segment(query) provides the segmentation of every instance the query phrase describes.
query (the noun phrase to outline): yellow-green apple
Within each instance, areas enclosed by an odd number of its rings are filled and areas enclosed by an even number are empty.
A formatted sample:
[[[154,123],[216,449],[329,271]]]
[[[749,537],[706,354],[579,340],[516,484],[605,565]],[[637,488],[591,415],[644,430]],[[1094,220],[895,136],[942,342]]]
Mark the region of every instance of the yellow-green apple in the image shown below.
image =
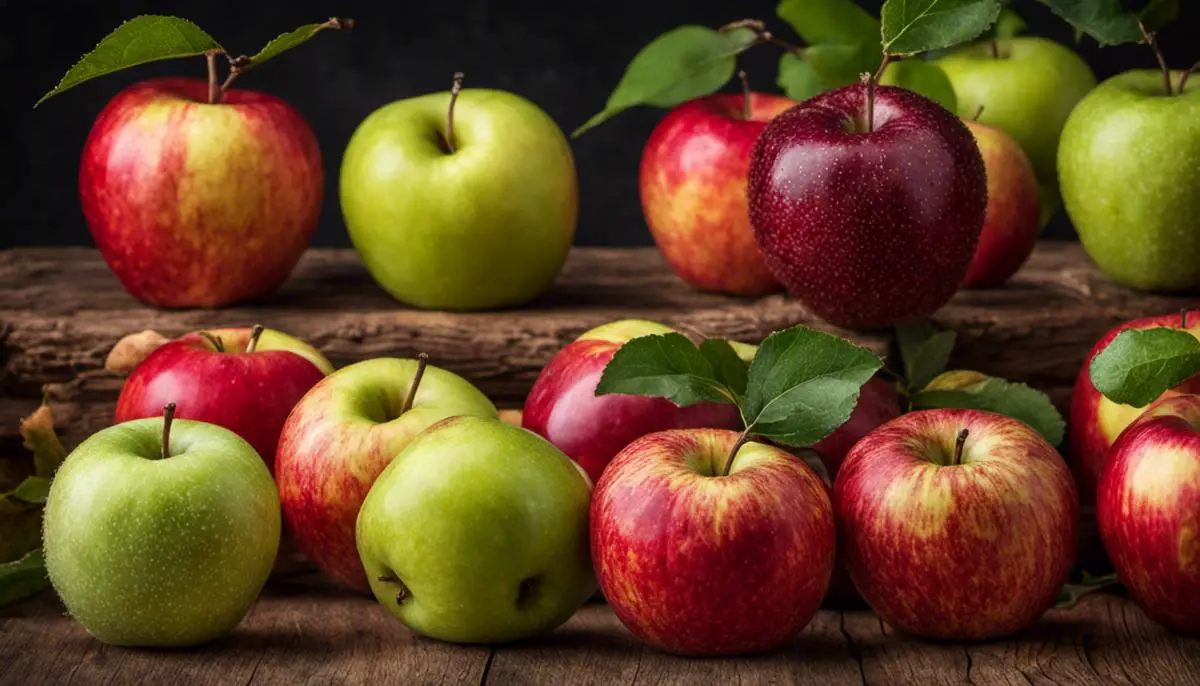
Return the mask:
[[[755,141],[771,118],[797,103],[787,98],[763,93],[747,95],[715,94],[684,103],[671,110],[656,127],[644,147],[640,167],[639,189],[643,211],[652,236],[671,269],[683,280],[701,290],[751,296],[781,290],[780,284],[770,274],[755,242],[748,215],[746,187],[750,156]]]
[[[927,317],[948,301],[959,288],[976,248],[985,215],[987,191],[985,168],[977,144],[962,121],[933,101],[903,88],[883,86],[874,89],[874,122],[868,122],[868,88],[858,84],[823,93],[775,117],[762,132],[753,151],[748,187],[750,215],[756,239],[774,276],[813,313],[840,328],[879,329]]]
[[[979,114],[978,122],[1002,129],[1019,144],[1031,162],[1039,183],[1041,227],[1047,223],[1060,204],[1056,172],[1056,158],[1061,132],[1073,108],[1096,84],[1096,79],[1086,62],[1068,47],[1042,37],[1020,36],[976,43],[956,49],[936,61],[949,78],[956,94],[957,113],[966,119]]]
[[[998,128],[970,120],[966,120],[983,157],[987,175],[987,208],[984,224],[974,256],[963,282],[963,288],[993,288],[1003,285],[1023,265],[1034,248],[1039,231],[1039,202],[1037,180],[1027,156],[1011,137]]]
[[[356,549],[354,527],[359,508],[376,478],[417,434],[445,418],[458,415],[498,416],[495,407],[478,389],[457,374],[428,364],[423,356],[418,359],[377,358],[348,365],[321,380],[295,406],[282,429],[274,469],[285,521],[300,550],[331,578],[348,588],[365,593],[370,590]]]
[[[665,398],[619,394],[596,395],[595,391],[607,364],[622,345],[635,337],[673,332],[671,328],[656,322],[629,319],[611,322],[587,331],[558,352],[538,375],[526,399],[522,416],[522,426],[544,437],[583,467],[594,484],[614,456],[633,440],[649,433],[676,428],[710,427],[734,429],[740,426],[740,417],[734,405],[704,402],[681,408]]]
[[[280,508],[271,474],[251,445],[229,430],[208,423],[171,419],[169,409],[163,417],[140,419],[108,427],[84,441],[64,460],[51,485],[44,515],[44,549],[48,576],[70,614],[101,642],[129,646],[192,646],[210,641],[235,627],[250,609],[272,570],[280,540]]]
[[[1012,634],[1030,625],[1050,607],[1074,564],[1079,501],[1070,470],[1052,446],[1027,424],[1001,415],[977,410],[937,409],[910,412],[876,429],[853,448],[834,481],[834,501],[840,547],[853,582],[870,606],[888,623],[908,633],[927,638],[966,640],[993,638]]]
[[[776,647],[797,635],[815,614],[829,585],[835,557],[834,519],[827,489],[818,475],[800,459],[780,449],[752,441],[741,446],[727,467],[740,434],[716,428],[657,432],[634,441],[617,456],[596,485],[591,507],[591,548],[600,587],[618,618],[639,638],[663,650],[687,656],[762,652]]]
[[[232,430],[251,444],[269,467],[273,468],[276,449],[283,426],[292,409],[305,393],[334,369],[323,355],[306,342],[276,330],[246,327],[213,329],[193,332],[159,346],[134,368],[125,382],[118,399],[114,419],[117,423],[160,415],[165,403],[176,403],[176,417],[212,423]]]
[[[1078,482],[1081,501],[1087,506],[1095,503],[1096,485],[1111,447],[1118,437],[1145,409],[1113,402],[1096,389],[1090,378],[1090,367],[1093,359],[1123,330],[1159,327],[1180,327],[1200,339],[1200,308],[1182,313],[1141,318],[1122,323],[1109,331],[1099,340],[1087,355],[1078,373],[1072,393],[1068,426],[1070,461]],[[1200,374],[1167,391],[1164,396],[1176,395],[1182,393],[1200,393]]]
[[[1183,292],[1200,288],[1200,196],[1195,189],[1200,186],[1200,79],[1188,79],[1183,92],[1164,93],[1163,73],[1156,70],[1134,70],[1114,76],[1089,93],[1071,113],[1061,136],[1058,165],[1064,203],[1086,253],[1105,274],[1121,285],[1146,290]],[[1168,77],[1173,84],[1181,82],[1182,72],[1174,71]]]
[[[357,546],[375,597],[402,623],[423,635],[454,642],[487,643],[516,640],[548,632],[565,622],[596,590],[588,548],[588,509],[592,486],[581,468],[538,435],[491,417],[458,416],[441,421],[414,439],[381,474],[364,501],[357,522]]]
[[[562,131],[546,113],[530,101],[510,92],[485,89],[456,90],[393,102],[375,111],[358,126],[345,151],[340,173],[341,207],[350,237],[372,277],[399,301],[422,308],[476,310],[516,305],[535,298],[551,285],[564,263],[575,233],[578,201],[577,177],[572,152]]]
[[[87,139],[82,156],[79,184],[84,214],[100,254],[127,291],[144,302],[162,307],[216,307],[270,295],[286,280],[308,244],[321,210],[324,181],[320,151],[313,132],[298,111],[276,97],[250,90],[226,89],[222,101],[209,104],[207,82],[189,78],[162,78],[137,83],[116,95],[98,116]]]
[[[1200,395],[1184,394],[1158,400],[1124,431],[1113,446],[1101,475],[1097,499],[1097,517],[1103,544],[1121,580],[1141,608],[1156,621],[1173,630],[1193,634],[1200,633]]]

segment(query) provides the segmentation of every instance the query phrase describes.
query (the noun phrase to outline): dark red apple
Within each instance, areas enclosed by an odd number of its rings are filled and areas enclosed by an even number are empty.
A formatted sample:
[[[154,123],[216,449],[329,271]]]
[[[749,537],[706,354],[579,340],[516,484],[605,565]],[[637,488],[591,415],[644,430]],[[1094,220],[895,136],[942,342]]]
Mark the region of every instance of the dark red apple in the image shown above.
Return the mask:
[[[785,97],[753,92],[748,99],[740,94],[717,94],[689,101],[671,110],[656,127],[645,146],[641,159],[639,186],[642,208],[653,238],[672,270],[682,279],[698,289],[740,295],[760,295],[782,289],[770,273],[755,242],[748,215],[746,187],[750,156],[755,141],[771,118],[797,103]]]
[[[849,419],[833,432],[812,447],[820,457],[832,479],[836,476],[845,457],[857,442],[877,427],[901,415],[899,394],[894,384],[876,376],[866,382],[861,389],[857,404]]]
[[[595,391],[605,367],[622,344],[638,336],[667,333],[673,330],[658,323],[639,320],[619,320],[587,331],[557,353],[539,374],[525,402],[521,426],[544,437],[584,468],[593,483],[597,482],[609,461],[630,442],[649,433],[676,428],[708,427],[734,429],[740,427],[740,417],[734,405],[707,403],[681,408],[666,399],[617,394],[596,396]]]
[[[270,295],[286,280],[309,242],[321,209],[324,182],[320,151],[312,130],[295,108],[270,95],[241,89],[227,90],[221,102],[209,104],[207,82],[188,78],[161,78],[135,84],[116,95],[100,113],[84,146],[79,181],[83,211],[97,246],[112,272],[131,294],[149,304],[167,307],[214,307]]]
[[[956,293],[974,254],[984,220],[988,187],[983,160],[973,137],[961,120],[933,101],[903,88],[882,86],[874,89],[874,126],[867,126],[867,88],[856,84],[821,94],[774,118],[759,137],[752,156],[748,188],[750,216],[756,239],[773,275],[812,312],[836,326],[855,329],[877,329],[928,317]]]

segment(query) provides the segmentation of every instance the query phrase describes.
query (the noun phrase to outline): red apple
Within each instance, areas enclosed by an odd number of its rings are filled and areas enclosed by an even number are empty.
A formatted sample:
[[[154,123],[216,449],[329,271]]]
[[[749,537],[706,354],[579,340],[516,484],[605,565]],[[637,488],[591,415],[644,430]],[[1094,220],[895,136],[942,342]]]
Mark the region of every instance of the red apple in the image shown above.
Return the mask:
[[[876,376],[867,381],[861,389],[856,406],[849,419],[825,438],[811,447],[820,457],[831,476],[835,477],[846,456],[856,443],[877,427],[901,415],[901,410],[898,392],[894,384]]]
[[[249,327],[193,332],[158,347],[133,370],[125,382],[118,399],[114,421],[120,423],[141,418],[162,416],[164,404],[176,403],[175,417],[212,423],[230,430],[249,442],[270,468],[274,465],[275,451],[283,425],[294,405],[333,368],[321,353],[303,341],[271,329],[264,329],[251,347],[252,331]]]
[[[965,123],[974,136],[985,164],[987,179],[987,209],[983,227],[975,253],[962,284],[963,288],[994,288],[1005,284],[1026,261],[1034,248],[1039,231],[1040,206],[1038,185],[1031,163],[1019,145],[1001,129],[967,119]]]
[[[1071,473],[1055,449],[1027,424],[998,414],[973,410],[941,409],[910,412],[876,429],[852,449],[835,480],[834,497],[840,548],[854,584],[867,602],[889,624],[919,637],[962,640],[994,638],[1018,632],[1038,619],[1051,605],[1074,564],[1078,499]]]
[[[977,145],[963,122],[931,100],[902,88],[882,86],[874,89],[874,128],[867,127],[867,88],[857,84],[820,94],[776,117],[761,134],[753,151],[748,186],[750,216],[756,239],[774,276],[813,313],[836,326],[858,329],[879,329],[929,316],[949,300],[958,289],[975,252],[985,215],[987,191],[985,168]]]
[[[324,378],[303,397],[290,414],[280,437],[274,470],[284,518],[300,550],[326,574],[345,587],[364,593],[371,592],[356,546],[356,520],[363,501],[378,476],[418,433],[448,417],[465,415],[497,418],[496,408],[478,389],[456,374],[417,360],[378,358],[349,365]]]
[[[323,173],[319,148],[310,127],[296,110],[275,97],[247,90],[227,90],[221,103],[208,104],[206,81],[186,78],[163,78],[137,83],[115,96],[98,116],[84,147],[79,182],[84,213],[97,246],[112,271],[131,294],[149,304],[168,307],[215,307],[271,294],[285,281],[306,247],[317,223],[323,195]]]
[[[595,488],[590,513],[591,548],[599,585],[617,616],[637,637],[663,650],[684,655],[740,654],[770,650],[798,634],[815,614],[829,585],[835,554],[835,531],[830,501],[820,477],[801,460],[777,448],[752,442],[740,448],[727,476],[719,476],[740,434],[716,428],[662,431],[635,440],[615,458]]]
[[[658,323],[640,320],[619,320],[589,330],[558,352],[540,373],[526,398],[521,426],[544,437],[583,467],[595,484],[614,455],[635,439],[650,433],[669,429],[707,427],[732,429],[740,427],[740,418],[735,405],[703,403],[681,408],[667,399],[633,395],[615,394],[596,396],[595,391],[605,367],[622,345],[635,337],[673,332],[670,328]]]
[[[1200,396],[1188,394],[1159,399],[1122,433],[1110,451],[1100,479],[1097,500],[1098,523],[1104,546],[1123,584],[1146,614],[1171,630],[1200,635]]]
[[[782,289],[769,272],[753,236],[747,208],[746,187],[750,156],[755,141],[770,119],[797,103],[784,97],[754,92],[747,101],[745,95],[717,94],[689,101],[671,110],[654,130],[644,148],[641,160],[639,187],[643,211],[654,239],[672,270],[683,280],[701,290],[741,295],[760,295]]]
[[[1103,396],[1092,384],[1089,371],[1092,360],[1122,331],[1132,328],[1179,327],[1185,323],[1188,332],[1200,339],[1200,308],[1189,312],[1141,318],[1118,325],[1105,334],[1090,351],[1078,373],[1072,394],[1068,426],[1071,463],[1078,482],[1081,500],[1086,506],[1095,503],[1096,486],[1110,448],[1122,431],[1134,421],[1145,409],[1116,403]],[[1169,396],[1184,393],[1200,393],[1200,374],[1163,394]]]

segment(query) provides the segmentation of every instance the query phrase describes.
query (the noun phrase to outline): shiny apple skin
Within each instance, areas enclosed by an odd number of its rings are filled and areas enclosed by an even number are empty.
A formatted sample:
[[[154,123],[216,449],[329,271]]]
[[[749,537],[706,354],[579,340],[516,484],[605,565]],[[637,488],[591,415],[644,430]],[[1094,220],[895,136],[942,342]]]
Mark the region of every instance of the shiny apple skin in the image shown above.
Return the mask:
[[[1113,445],[1101,475],[1097,499],[1097,517],[1104,546],[1122,582],[1148,616],[1175,632],[1200,635],[1200,396],[1188,394],[1160,399],[1127,428]]]
[[[585,339],[572,342],[559,351],[539,375],[527,397],[522,420],[523,427],[547,439],[582,467],[594,484],[598,482],[605,468],[617,453],[639,437],[662,430],[705,427],[735,429],[741,426],[736,406],[716,403],[702,403],[686,407],[679,407],[667,399],[623,394],[594,395],[605,367],[619,348],[620,342],[598,339]]]
[[[961,120],[934,102],[906,89],[882,86],[875,89],[874,131],[858,133],[866,119],[866,88],[856,85],[825,92],[777,116],[760,135],[753,152],[748,185],[750,216],[756,239],[773,275],[782,282],[790,294],[823,320],[846,329],[873,330],[922,319],[939,310],[957,291],[974,254],[985,217],[987,197],[986,172],[977,144]]]
[[[769,271],[755,241],[749,219],[746,188],[750,157],[755,141],[772,117],[797,104],[788,98],[762,93],[751,93],[748,119],[745,96],[738,94],[717,94],[686,102],[672,109],[655,128],[644,147],[640,165],[639,189],[643,212],[656,244],[672,270],[684,281],[700,290],[746,296],[762,295],[783,289]]]

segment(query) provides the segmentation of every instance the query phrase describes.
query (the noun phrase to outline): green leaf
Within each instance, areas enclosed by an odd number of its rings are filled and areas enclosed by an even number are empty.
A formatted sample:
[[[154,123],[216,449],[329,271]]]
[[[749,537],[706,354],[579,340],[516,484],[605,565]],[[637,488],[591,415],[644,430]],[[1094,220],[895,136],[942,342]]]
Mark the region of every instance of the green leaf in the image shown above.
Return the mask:
[[[32,452],[36,474],[43,477],[51,477],[69,453],[59,440],[54,428],[52,411],[48,405],[44,404],[29,416],[21,419],[19,426],[19,432],[23,439],[23,446]]]
[[[830,89],[859,82],[859,75],[864,72],[873,73],[878,66],[880,58],[876,49],[874,58],[870,56],[870,51],[857,44],[824,43],[806,48],[802,59],[809,63]]]
[[[856,404],[860,388],[882,365],[882,360],[872,352],[839,337],[800,326],[771,334],[761,344],[749,371],[744,411],[749,433],[795,447],[803,447],[817,442],[847,421]]]
[[[712,368],[714,377],[720,384],[734,392],[737,397],[743,397],[746,391],[748,370],[748,364],[741,358],[728,341],[715,339],[703,340],[699,348],[700,353],[708,360]]]
[[[573,139],[626,109],[639,105],[670,107],[715,92],[728,82],[736,68],[736,56],[757,42],[757,32],[742,26],[721,33],[703,26],[689,25],[674,29],[660,36],[642,49],[633,59],[601,112],[595,115],[571,134]]]
[[[897,86],[919,93],[933,100],[952,113],[957,110],[956,94],[948,77],[942,69],[935,64],[919,59],[910,59],[889,63],[880,78],[879,84]]]
[[[33,550],[17,561],[0,564],[0,607],[6,606],[35,595],[48,587],[50,583],[45,568],[44,556],[41,550]]]
[[[243,66],[238,67],[239,71],[243,71],[252,67],[256,67],[286,51],[306,42],[318,33],[325,29],[342,30],[350,30],[353,26],[353,21],[348,19],[340,19],[335,17],[324,22],[307,24],[287,33],[282,34],[269,42],[257,53],[249,58]]]
[[[993,377],[987,377],[982,380],[959,389],[922,390],[910,396],[912,409],[955,408],[985,410],[1008,416],[1026,423],[1045,438],[1051,445],[1058,446],[1062,441],[1066,423],[1046,394],[1021,383],[1016,383]]]
[[[891,55],[909,55],[950,46],[976,38],[995,22],[1000,12],[1000,3],[996,0],[885,0],[881,10],[882,37],[883,51]]]
[[[924,322],[913,324],[896,326],[896,337],[903,366],[908,390],[914,392],[922,389],[939,374],[945,370],[956,341],[956,333],[948,330],[939,331],[930,324]]]
[[[1166,327],[1155,327],[1146,329],[1128,329],[1120,333],[1092,360],[1089,371],[1092,383],[1102,394],[1114,402],[1139,407],[1147,405],[1156,399],[1164,392],[1200,372],[1200,341],[1185,331]]]
[[[35,107],[51,97],[88,80],[127,68],[159,60],[195,56],[211,52],[223,52],[222,47],[210,36],[194,24],[186,20],[170,16],[144,15],[125,22],[106,37],[67,72],[58,85],[36,102]]]
[[[705,401],[734,403],[736,394],[720,381],[709,359],[679,332],[643,336],[630,340],[619,348],[607,365],[594,394],[632,394],[667,398],[681,407]]]
[[[49,492],[50,482],[46,477],[32,476],[23,480],[17,487],[6,493],[0,495],[0,499],[5,498],[14,498],[26,504],[36,505],[44,503]]]
[[[1081,582],[1077,584],[1066,583],[1056,597],[1054,607],[1063,609],[1072,607],[1084,596],[1095,591],[1120,584],[1117,573],[1113,573],[1101,576],[1094,576],[1083,570]]]
[[[778,71],[777,84],[788,98],[800,102],[815,96],[833,87],[825,82],[809,62],[792,53],[785,53],[781,58]]]
[[[1178,0],[1152,0],[1139,11],[1127,9],[1121,0],[1039,0],[1075,28],[1077,34],[1084,33],[1093,37],[1101,45],[1143,42],[1144,38],[1138,24],[1140,20],[1148,31],[1156,30],[1172,20],[1178,12]]]
[[[1009,7],[1004,7],[992,29],[992,35],[998,39],[1005,39],[1014,37],[1026,31],[1027,25],[1023,18]]]
[[[776,14],[786,22],[811,46],[826,43],[859,44],[874,44],[876,48],[876,67],[881,56],[878,51],[878,38],[880,34],[880,21],[851,0],[782,0],[777,7]]]

